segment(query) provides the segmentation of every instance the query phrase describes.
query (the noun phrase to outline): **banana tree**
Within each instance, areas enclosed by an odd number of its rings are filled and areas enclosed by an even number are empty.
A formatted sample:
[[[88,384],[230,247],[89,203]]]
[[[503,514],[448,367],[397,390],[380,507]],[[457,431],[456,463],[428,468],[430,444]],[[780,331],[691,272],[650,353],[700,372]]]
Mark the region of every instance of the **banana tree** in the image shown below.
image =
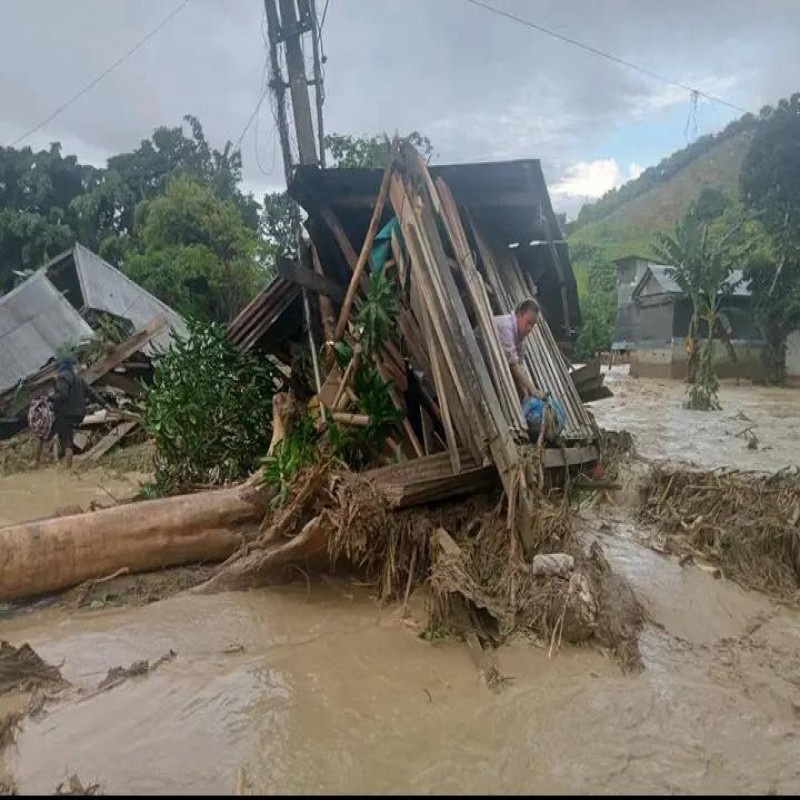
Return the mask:
[[[725,310],[725,304],[736,286],[731,274],[746,255],[746,250],[735,246],[741,225],[735,226],[717,241],[710,237],[708,225],[701,222],[692,211],[677,223],[674,236],[659,233],[653,246],[657,256],[673,267],[673,278],[692,303],[692,315],[687,336],[687,350],[689,354],[689,396],[686,407],[702,410],[718,409],[718,381],[713,369],[714,339],[716,334],[724,341],[730,358],[735,361],[736,356],[731,343],[732,329]]]

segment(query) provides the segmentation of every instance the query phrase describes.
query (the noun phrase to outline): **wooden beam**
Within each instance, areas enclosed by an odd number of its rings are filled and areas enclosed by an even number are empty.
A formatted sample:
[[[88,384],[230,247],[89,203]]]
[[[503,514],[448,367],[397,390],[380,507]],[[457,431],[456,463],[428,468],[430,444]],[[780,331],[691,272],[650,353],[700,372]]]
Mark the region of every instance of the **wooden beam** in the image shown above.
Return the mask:
[[[118,345],[107,355],[90,365],[81,375],[86,382],[91,384],[107,373],[138,350],[144,347],[167,326],[167,319],[162,316],[157,316],[142,329],[133,334],[130,338]]]
[[[570,466],[581,464],[594,462],[599,460],[599,451],[597,447],[593,445],[564,448],[564,452],[559,448],[546,448],[544,451],[543,466],[546,468],[565,467],[565,453],[566,455],[566,463]]]
[[[346,294],[346,289],[340,284],[314,271],[309,270],[296,262],[281,256],[277,260],[277,273],[286,280],[309,289],[317,294],[322,295],[338,302],[342,302]]]
[[[111,432],[107,434],[87,453],[74,459],[79,462],[87,461],[96,461],[117,444],[134,428],[140,423],[134,421],[127,421],[119,424]]]
[[[332,342],[335,328],[335,315],[332,302],[330,297],[324,294],[320,294],[319,303],[322,320],[323,328],[325,334],[326,342]],[[323,269],[316,246],[312,243],[311,246],[311,253],[314,272],[321,277],[326,277]],[[336,286],[340,286],[337,282]]]
[[[341,338],[348,319],[364,268],[371,251],[374,240],[383,211],[388,192],[396,145],[396,138],[391,145],[378,196],[364,241],[348,287],[347,294],[344,300],[335,331],[335,340]]]

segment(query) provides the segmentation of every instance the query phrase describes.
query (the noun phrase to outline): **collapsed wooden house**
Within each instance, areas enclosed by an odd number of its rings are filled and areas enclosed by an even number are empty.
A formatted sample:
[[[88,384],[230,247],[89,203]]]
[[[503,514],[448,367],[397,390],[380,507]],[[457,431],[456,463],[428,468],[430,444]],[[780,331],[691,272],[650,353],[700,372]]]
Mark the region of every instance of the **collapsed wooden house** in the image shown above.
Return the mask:
[[[435,473],[399,471],[394,493],[407,498],[414,474],[424,474],[429,486],[419,494],[425,501],[435,499],[437,479],[445,496],[458,492],[493,465],[511,501],[511,515],[527,547],[533,547],[529,523],[536,510],[532,490],[544,469],[588,464],[599,459],[597,427],[580,399],[562,351],[568,351],[580,320],[576,286],[566,246],[561,242],[539,161],[430,167],[408,143],[394,143],[387,170],[320,169],[314,166],[297,166],[289,191],[308,215],[304,225],[310,239],[296,263],[281,262],[280,274],[230,325],[229,336],[240,348],[285,356],[287,340],[302,337],[302,293],[312,296],[311,331],[315,343],[342,338],[351,311],[366,287],[365,266],[376,269],[372,252],[379,229],[390,252],[384,268],[394,270],[399,298],[396,339],[385,346],[377,368],[394,383],[394,401],[403,414],[401,449],[406,459],[428,459],[437,465]],[[531,443],[511,374],[494,332],[492,315],[511,312],[524,297],[536,296],[544,313],[525,345],[525,362],[535,385],[563,403],[567,418],[559,448],[537,448]],[[339,369],[322,370],[319,395],[328,411],[342,411]],[[432,396],[409,397],[414,374],[426,376],[433,388]],[[479,331],[487,347],[482,351],[475,333]],[[381,474],[384,487],[392,478]]]

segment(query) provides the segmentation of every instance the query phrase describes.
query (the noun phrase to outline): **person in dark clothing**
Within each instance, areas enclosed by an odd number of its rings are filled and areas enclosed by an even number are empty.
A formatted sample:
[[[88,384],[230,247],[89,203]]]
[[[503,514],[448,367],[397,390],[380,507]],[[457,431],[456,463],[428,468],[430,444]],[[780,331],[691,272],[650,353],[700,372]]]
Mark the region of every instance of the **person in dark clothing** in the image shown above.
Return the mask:
[[[85,415],[87,396],[105,406],[103,400],[84,379],[75,373],[73,363],[69,358],[59,362],[55,388],[50,395],[52,402],[54,418],[52,434],[58,437],[60,453],[64,455],[66,467],[71,469],[74,449],[73,438],[75,428],[81,424]],[[39,440],[35,460],[37,465],[41,456],[44,440]]]

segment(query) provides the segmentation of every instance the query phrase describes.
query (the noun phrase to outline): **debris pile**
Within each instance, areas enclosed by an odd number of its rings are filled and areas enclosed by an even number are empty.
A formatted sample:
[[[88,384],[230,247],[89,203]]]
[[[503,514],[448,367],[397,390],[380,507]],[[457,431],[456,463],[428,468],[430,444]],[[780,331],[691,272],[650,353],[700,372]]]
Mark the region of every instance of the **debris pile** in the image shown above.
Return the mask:
[[[78,774],[72,774],[56,787],[55,795],[60,796],[76,795],[79,796],[98,796],[102,795],[102,788],[99,782],[91,782],[84,785]]]
[[[0,695],[13,691],[31,691],[38,688],[45,688],[64,685],[64,681],[58,668],[48,664],[26,643],[18,648],[3,639],[0,643]]]
[[[96,392],[104,405],[90,401],[85,418],[73,435],[77,462],[94,463],[123,440],[133,438],[142,419],[135,409],[136,401],[143,396],[144,386],[152,376],[152,354],[148,348],[152,341],[163,334],[168,325],[165,317],[156,317],[142,329],[117,343],[95,338],[83,344],[74,355],[81,367],[77,372]],[[50,363],[0,395],[0,438],[15,437],[3,445],[3,463],[8,459],[14,467],[14,452],[28,459],[33,455],[34,442],[19,432],[26,427],[27,411],[33,399],[44,396],[54,387],[57,374],[57,363]]]
[[[509,535],[506,500],[497,492],[474,494],[465,502],[443,502],[434,507],[393,509],[387,497],[367,476],[334,469],[330,462],[305,469],[293,483],[288,501],[265,518],[261,535],[219,568],[214,578],[194,591],[205,593],[284,582],[316,571],[355,570],[360,577],[373,582],[380,599],[407,602],[412,591],[421,586],[429,588],[429,635],[448,633],[466,637],[477,634],[485,646],[497,646],[514,634],[525,634],[548,643],[551,651],[563,640],[576,643],[594,639],[614,652],[625,670],[641,667],[637,641],[644,614],[630,588],[612,572],[596,542],[587,552],[572,538],[568,508],[541,495],[537,503],[537,526],[543,552],[559,555],[534,557],[532,566],[525,563],[521,543]]]
[[[729,577],[745,587],[767,592],[783,599],[797,601],[800,595],[800,471],[788,470],[769,475],[731,471],[701,472],[655,466],[641,492],[641,519],[656,526],[666,537],[666,550],[683,556],[710,559]]]

